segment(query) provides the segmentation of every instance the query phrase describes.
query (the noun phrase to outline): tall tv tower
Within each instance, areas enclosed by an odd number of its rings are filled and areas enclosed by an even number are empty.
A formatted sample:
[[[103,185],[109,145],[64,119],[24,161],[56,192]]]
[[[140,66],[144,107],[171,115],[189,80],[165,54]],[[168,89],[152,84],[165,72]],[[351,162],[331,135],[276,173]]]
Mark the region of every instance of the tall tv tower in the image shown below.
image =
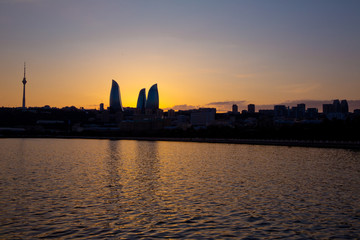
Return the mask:
[[[25,86],[27,82],[26,77],[26,66],[24,61],[24,77],[22,81],[23,85],[23,95],[22,108],[26,108],[25,103]]]

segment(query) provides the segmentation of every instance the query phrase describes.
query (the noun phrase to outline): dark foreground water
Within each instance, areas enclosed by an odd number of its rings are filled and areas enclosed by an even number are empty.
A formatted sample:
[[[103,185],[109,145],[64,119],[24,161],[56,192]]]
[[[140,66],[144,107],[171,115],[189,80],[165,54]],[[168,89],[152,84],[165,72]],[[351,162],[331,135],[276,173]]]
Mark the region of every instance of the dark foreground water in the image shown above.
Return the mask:
[[[360,238],[360,152],[348,150],[225,144],[166,142],[44,139],[0,139],[0,239],[31,239],[46,238],[67,239],[80,238],[103,239],[152,238],[215,239],[234,238],[261,239],[272,238],[299,239]]]

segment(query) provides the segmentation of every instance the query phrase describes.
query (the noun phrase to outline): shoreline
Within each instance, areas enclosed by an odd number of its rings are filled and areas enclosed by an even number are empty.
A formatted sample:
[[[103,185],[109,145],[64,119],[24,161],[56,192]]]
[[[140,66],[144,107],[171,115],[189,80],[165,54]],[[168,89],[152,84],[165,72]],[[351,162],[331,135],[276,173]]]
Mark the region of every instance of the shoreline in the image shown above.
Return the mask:
[[[319,140],[288,140],[266,139],[235,139],[213,138],[180,138],[158,137],[117,137],[85,136],[65,136],[61,135],[57,136],[46,135],[26,136],[6,136],[0,135],[0,139],[9,138],[43,138],[66,139],[87,139],[110,140],[125,140],[148,141],[157,141],[180,142],[212,143],[238,144],[257,145],[279,146],[298,147],[330,148],[345,149],[360,149],[360,141],[341,141]]]

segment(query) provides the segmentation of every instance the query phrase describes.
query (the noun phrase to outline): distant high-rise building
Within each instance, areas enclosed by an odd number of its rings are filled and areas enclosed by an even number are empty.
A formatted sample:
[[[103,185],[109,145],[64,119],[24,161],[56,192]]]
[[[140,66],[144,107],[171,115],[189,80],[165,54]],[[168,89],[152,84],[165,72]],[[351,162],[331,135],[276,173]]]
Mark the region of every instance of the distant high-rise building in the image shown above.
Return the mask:
[[[303,103],[299,104],[297,104],[297,109],[300,111],[305,112],[306,108],[306,105]]]
[[[104,103],[100,103],[100,111],[104,111]]]
[[[291,118],[295,118],[296,119],[298,115],[298,109],[297,107],[293,107],[289,108],[288,106],[288,112],[289,112],[288,116]]]
[[[26,77],[26,66],[24,62],[24,76],[22,81],[23,85],[23,97],[22,104],[22,108],[26,108],[25,99],[25,86],[27,82]]]
[[[234,113],[238,113],[238,106],[235,104],[233,104],[232,107],[232,112]]]
[[[323,113],[327,114],[330,113],[340,113],[347,114],[349,111],[348,103],[347,100],[341,100],[341,102],[337,99],[332,101],[334,102],[331,104],[323,104]]]
[[[112,80],[112,85],[110,95],[110,110],[117,111],[123,111],[123,109],[121,101],[121,97],[118,83],[114,80]]]
[[[190,119],[190,123],[195,126],[207,126],[214,122],[215,120],[216,109],[214,108],[201,108],[196,111],[192,112],[191,111]]]
[[[152,110],[156,110],[159,109],[159,96],[158,91],[157,84],[155,84],[149,89],[148,96],[146,102],[146,109]]]
[[[299,104],[297,104],[297,106],[296,110],[297,110],[296,114],[296,118],[299,119],[303,119],[305,117],[306,105],[303,103]]]
[[[255,105],[253,104],[249,104],[248,107],[248,113],[255,113]]]
[[[274,108],[274,116],[277,117],[287,117],[288,110],[285,105],[275,105]]]
[[[318,109],[316,108],[308,108],[306,111],[306,117],[309,119],[317,119],[318,117]]]
[[[345,120],[348,112],[349,112],[347,100],[342,100],[341,102],[337,99],[332,101],[334,102],[331,104],[323,104],[323,113],[325,114],[328,119],[338,119]]]
[[[334,105],[332,104],[323,104],[323,113],[326,114],[335,112]]]
[[[173,109],[169,109],[168,112],[168,117],[175,117],[175,111]]]
[[[341,113],[347,114],[349,111],[348,103],[347,100],[343,99],[345,100],[341,100],[340,106],[341,108]]]
[[[137,102],[137,109],[138,109],[143,113],[145,112],[146,100],[146,92],[145,88],[144,88],[140,90]]]
[[[333,100],[334,111],[337,112],[341,112],[341,104],[339,100],[337,99],[335,100]]]

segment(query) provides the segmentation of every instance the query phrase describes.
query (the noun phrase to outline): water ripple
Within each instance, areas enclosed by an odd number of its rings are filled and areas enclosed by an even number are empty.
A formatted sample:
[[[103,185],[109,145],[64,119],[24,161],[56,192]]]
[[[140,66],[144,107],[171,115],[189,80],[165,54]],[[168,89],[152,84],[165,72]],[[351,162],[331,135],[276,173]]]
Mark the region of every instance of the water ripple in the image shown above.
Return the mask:
[[[256,146],[225,144],[96,140],[26,139],[0,139],[0,168],[3,172],[0,176],[0,239],[7,239],[94,239],[129,239],[170,238],[193,239],[267,239],[271,238],[294,239],[360,239],[360,153],[347,150],[265,146]]]

